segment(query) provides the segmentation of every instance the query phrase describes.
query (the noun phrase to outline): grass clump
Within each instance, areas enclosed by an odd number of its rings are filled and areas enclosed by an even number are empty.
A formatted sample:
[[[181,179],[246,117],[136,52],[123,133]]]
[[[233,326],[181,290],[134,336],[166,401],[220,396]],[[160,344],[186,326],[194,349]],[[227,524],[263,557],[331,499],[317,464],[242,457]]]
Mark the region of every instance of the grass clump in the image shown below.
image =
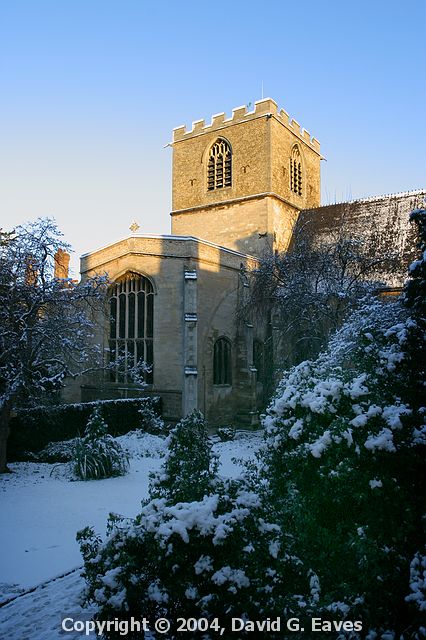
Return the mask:
[[[93,412],[86,426],[84,437],[76,440],[73,457],[74,467],[74,472],[79,479],[84,480],[99,479],[123,475],[127,472],[129,463],[128,457],[120,445],[108,432],[108,427],[103,418],[98,407]]]

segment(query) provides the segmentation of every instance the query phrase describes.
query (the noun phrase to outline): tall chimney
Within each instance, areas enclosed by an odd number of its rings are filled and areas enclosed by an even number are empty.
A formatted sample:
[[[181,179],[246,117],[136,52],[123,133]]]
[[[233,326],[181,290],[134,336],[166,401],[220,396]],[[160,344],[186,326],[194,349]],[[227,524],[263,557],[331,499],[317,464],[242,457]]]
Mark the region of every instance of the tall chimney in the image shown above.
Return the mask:
[[[26,257],[25,280],[26,284],[32,286],[36,286],[37,284],[38,275],[37,262],[31,254]]]
[[[55,278],[60,279],[68,279],[69,268],[70,256],[66,251],[62,249],[58,249],[54,257],[55,262],[54,269],[54,274]]]

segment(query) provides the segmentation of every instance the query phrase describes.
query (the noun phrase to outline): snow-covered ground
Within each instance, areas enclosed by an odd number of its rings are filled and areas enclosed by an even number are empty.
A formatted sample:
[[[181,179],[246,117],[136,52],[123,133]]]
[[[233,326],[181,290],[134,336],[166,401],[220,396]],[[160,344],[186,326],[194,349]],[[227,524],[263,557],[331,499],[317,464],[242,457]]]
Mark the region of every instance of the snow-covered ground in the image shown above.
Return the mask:
[[[80,609],[79,596],[84,584],[80,575],[81,557],[75,537],[78,530],[90,524],[103,536],[109,512],[133,517],[139,512],[141,500],[148,495],[149,473],[159,469],[166,447],[163,439],[147,434],[132,433],[118,439],[131,455],[129,472],[126,476],[96,481],[73,481],[69,464],[50,464],[18,463],[10,465],[14,473],[0,476],[0,505],[2,524],[0,528],[0,605],[12,598],[11,602],[0,607],[0,638],[15,640],[52,640],[67,637],[73,640],[84,636],[78,633],[61,633],[60,622],[65,615],[84,620],[90,618],[90,611]],[[237,461],[252,458],[261,441],[260,432],[238,432],[236,439],[229,442],[217,442],[213,449],[220,457],[222,475],[235,478],[241,471],[241,466]]]

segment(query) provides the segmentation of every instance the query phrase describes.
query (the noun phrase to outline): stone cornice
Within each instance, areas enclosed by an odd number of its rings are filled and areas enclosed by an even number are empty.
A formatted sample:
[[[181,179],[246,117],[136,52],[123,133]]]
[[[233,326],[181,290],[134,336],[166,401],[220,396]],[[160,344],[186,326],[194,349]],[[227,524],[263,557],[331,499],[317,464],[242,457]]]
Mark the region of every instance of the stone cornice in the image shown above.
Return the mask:
[[[235,198],[218,202],[210,203],[205,204],[178,210],[174,210],[169,214],[172,216],[187,213],[196,212],[204,209],[208,209],[231,205],[268,197],[274,198],[298,210],[303,210],[304,207],[295,204],[273,192],[262,192],[264,193],[255,194],[239,198]]]

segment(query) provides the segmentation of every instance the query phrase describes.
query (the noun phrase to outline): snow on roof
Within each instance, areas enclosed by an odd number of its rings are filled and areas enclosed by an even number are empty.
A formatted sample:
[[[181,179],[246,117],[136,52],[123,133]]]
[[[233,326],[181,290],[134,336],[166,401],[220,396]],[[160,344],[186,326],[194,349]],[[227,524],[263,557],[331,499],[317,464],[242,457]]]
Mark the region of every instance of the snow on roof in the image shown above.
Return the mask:
[[[376,196],[371,196],[364,198],[359,198],[351,200],[344,200],[327,204],[319,205],[321,206],[313,208],[318,209],[325,207],[329,207],[342,204],[348,204],[361,203],[372,202],[394,198],[398,198],[415,196],[425,194],[426,197],[426,189],[419,189],[415,190],[400,192]]]

